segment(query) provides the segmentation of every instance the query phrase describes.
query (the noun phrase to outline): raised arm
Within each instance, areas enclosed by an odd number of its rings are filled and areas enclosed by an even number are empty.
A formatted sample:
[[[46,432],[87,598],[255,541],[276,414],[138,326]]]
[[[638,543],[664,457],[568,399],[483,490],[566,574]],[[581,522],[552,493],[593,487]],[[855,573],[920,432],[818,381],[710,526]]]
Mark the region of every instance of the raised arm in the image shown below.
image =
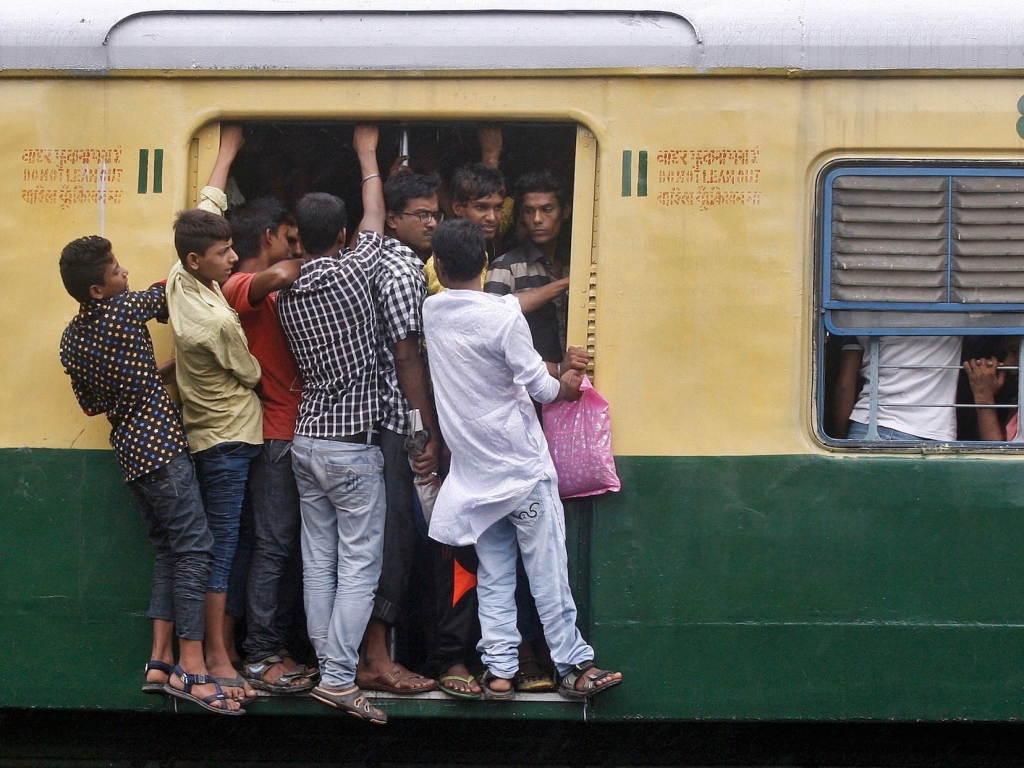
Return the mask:
[[[377,162],[376,151],[379,138],[378,126],[371,124],[361,124],[356,126],[353,139],[353,146],[358,156],[362,181],[362,198],[364,213],[358,227],[359,232],[372,231],[382,235],[384,230],[385,208],[383,193],[383,183]]]
[[[218,155],[207,185],[225,191],[231,166],[244,143],[243,129],[240,124],[230,123],[224,123],[221,128],[220,145]]]
[[[478,127],[478,138],[481,148],[481,161],[486,167],[497,169],[499,166],[501,153],[503,148],[503,135],[500,125],[486,124]]]

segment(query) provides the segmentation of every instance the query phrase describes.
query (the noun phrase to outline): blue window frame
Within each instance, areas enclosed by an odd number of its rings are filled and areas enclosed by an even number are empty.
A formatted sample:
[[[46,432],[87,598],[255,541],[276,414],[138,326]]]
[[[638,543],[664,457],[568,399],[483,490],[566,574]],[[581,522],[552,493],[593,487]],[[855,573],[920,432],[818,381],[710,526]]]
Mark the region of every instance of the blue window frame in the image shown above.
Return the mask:
[[[821,308],[827,330],[844,335],[1019,334],[1024,323],[1024,166],[865,166],[833,168],[823,177],[822,280]],[[848,212],[856,221],[843,220]],[[850,253],[843,248],[852,243]]]
[[[879,377],[887,374],[881,368],[956,368],[960,366],[887,366],[879,362],[878,339],[887,336],[1024,336],[1024,164],[1001,163],[882,162],[844,163],[828,167],[819,178],[819,273],[818,414],[824,438],[859,447],[899,447],[900,442],[879,443],[879,401]],[[868,400],[867,440],[852,442],[828,433],[829,365],[834,376],[839,348],[852,336],[869,337],[860,344],[864,348],[859,400]],[[952,403],[921,403],[912,407],[971,409],[980,407],[969,401]],[[1010,412],[1024,401],[1024,377],[1018,377],[1016,405],[1005,403],[996,407]],[[978,442],[959,434],[955,442],[978,446]],[[911,443],[915,448],[930,441],[923,439]]]

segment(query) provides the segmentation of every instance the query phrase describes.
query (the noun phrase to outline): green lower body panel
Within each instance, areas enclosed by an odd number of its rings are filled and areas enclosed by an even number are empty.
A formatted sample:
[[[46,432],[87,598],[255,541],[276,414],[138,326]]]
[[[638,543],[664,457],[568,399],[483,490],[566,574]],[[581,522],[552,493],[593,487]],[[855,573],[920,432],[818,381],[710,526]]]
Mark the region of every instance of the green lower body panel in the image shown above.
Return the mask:
[[[1010,720],[1024,716],[1024,474],[1018,461],[945,458],[780,457],[618,457],[622,492],[566,507],[570,568],[584,631],[604,665],[623,670],[627,681],[589,706],[525,702],[510,707],[449,701],[389,701],[382,704],[395,716],[627,719],[927,719]],[[141,695],[142,669],[151,641],[146,613],[152,553],[137,512],[109,451],[0,450],[0,512],[5,526],[0,542],[0,707],[172,709],[162,698]],[[327,713],[312,702],[260,701],[252,713]]]

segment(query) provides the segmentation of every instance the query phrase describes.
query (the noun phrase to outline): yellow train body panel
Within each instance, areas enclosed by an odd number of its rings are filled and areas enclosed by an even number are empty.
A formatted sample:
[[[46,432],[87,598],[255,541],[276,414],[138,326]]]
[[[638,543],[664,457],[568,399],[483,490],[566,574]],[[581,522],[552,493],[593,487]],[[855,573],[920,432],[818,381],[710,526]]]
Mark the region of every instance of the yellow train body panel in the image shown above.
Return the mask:
[[[597,385],[612,404],[615,454],[641,456],[759,455],[823,453],[814,431],[815,186],[824,164],[840,157],[1020,160],[1024,145],[1015,128],[1022,81],[1008,77],[906,76],[842,77],[577,76],[471,75],[362,77],[197,77],[167,72],[158,77],[0,79],[0,146],[4,288],[0,316],[5,338],[6,363],[0,371],[0,447],[99,448],[107,446],[107,420],[82,415],[56,357],[61,331],[77,309],[58,279],[57,260],[63,244],[84,234],[107,235],[136,289],[165,277],[175,257],[170,227],[174,212],[192,203],[216,153],[216,123],[223,119],[548,121],[581,124],[597,140],[596,175],[577,162],[569,341],[585,344],[591,320]],[[168,331],[154,329],[158,359],[171,354]],[[162,150],[162,190],[153,191],[155,150]],[[596,300],[590,316],[588,257],[595,263]],[[646,189],[641,189],[640,153],[646,153]],[[149,166],[140,179],[140,150],[146,150]]]

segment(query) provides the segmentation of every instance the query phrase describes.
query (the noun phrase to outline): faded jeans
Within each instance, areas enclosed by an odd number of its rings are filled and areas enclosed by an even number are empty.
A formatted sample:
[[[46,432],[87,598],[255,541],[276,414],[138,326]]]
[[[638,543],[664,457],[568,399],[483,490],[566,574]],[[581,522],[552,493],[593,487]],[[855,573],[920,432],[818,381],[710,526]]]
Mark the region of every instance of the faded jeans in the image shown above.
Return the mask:
[[[517,610],[515,601],[517,542],[552,658],[560,675],[566,675],[572,666],[594,658],[594,650],[584,642],[576,625],[577,611],[569,586],[564,517],[561,503],[551,481],[545,480],[539,483],[519,507],[483,532],[475,544],[478,557],[477,588],[482,638],[478,645],[483,662],[495,676],[511,680],[518,670],[518,649],[521,639],[517,626]]]
[[[143,515],[150,539],[157,551],[153,570],[149,618],[174,622],[177,635],[182,639],[202,641],[204,637],[204,615],[205,595],[212,562],[213,539],[207,521],[193,463],[187,453],[180,453],[166,465],[135,480],[128,484]]]
[[[373,608],[374,593],[381,571],[385,502],[381,449],[373,446],[296,436],[292,445],[292,461],[300,497],[304,595],[309,637],[319,659],[322,686],[331,689],[348,688],[354,683],[359,647]]]
[[[905,432],[900,431],[893,428],[878,425],[877,429],[880,441],[906,441],[919,442],[924,439]],[[867,435],[868,425],[860,422],[851,421],[848,430],[847,439],[852,440],[867,440]]]

